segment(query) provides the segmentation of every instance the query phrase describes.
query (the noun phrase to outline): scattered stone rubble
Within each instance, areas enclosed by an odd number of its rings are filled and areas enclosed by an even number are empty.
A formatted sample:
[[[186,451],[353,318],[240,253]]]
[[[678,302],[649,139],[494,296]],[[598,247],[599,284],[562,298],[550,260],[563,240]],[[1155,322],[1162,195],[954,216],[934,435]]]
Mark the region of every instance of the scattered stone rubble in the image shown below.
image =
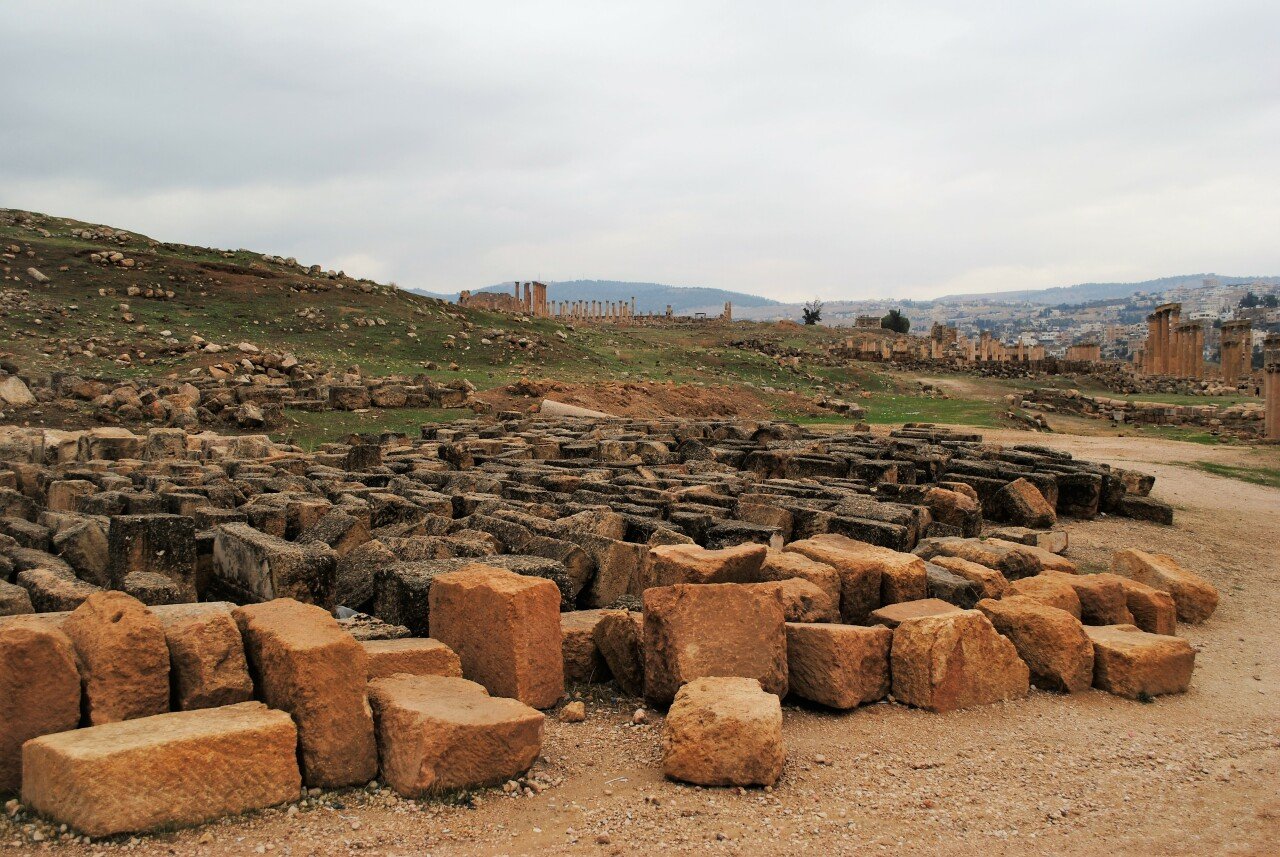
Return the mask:
[[[1264,431],[1265,404],[1249,402],[1228,405],[1210,404],[1182,405],[1156,402],[1134,401],[1085,394],[1075,390],[1042,388],[1007,396],[1011,407],[1034,409],[1040,411],[1077,414],[1115,422],[1142,425],[1192,426],[1204,428],[1212,432],[1244,438],[1259,438]],[[1230,394],[1238,392],[1232,387]]]
[[[704,785],[772,785],[786,757],[780,701],[789,695],[840,711],[887,699],[937,713],[1018,698],[1036,687],[1069,693],[1093,687],[1138,700],[1187,689],[1195,657],[1175,623],[1205,621],[1217,606],[1216,590],[1170,557],[1130,549],[1117,554],[1111,574],[1078,574],[1056,519],[1118,513],[1169,524],[1173,512],[1150,494],[1154,479],[1035,446],[997,447],[974,435],[911,425],[890,435],[826,435],[779,423],[510,418],[423,427],[421,436],[354,437],[309,453],[259,437],[100,428],[79,432],[5,428],[0,438],[0,789],[20,790],[25,806],[92,837],[192,823],[297,799],[305,788],[338,788],[380,779],[405,798],[514,781],[541,753],[544,713],[564,700],[566,684],[607,682],[668,712],[662,731],[663,771],[669,777]],[[587,714],[571,703],[558,716],[571,724]]]
[[[470,408],[477,412],[488,412],[488,405],[472,396],[476,387],[464,378],[441,384],[426,375],[367,377],[355,366],[344,372],[333,372],[287,353],[262,352],[247,341],[236,346],[234,359],[212,364],[183,380],[89,378],[60,372],[50,376],[31,376],[0,372],[0,409],[20,410],[58,402],[71,409],[88,402],[97,421],[110,424],[146,422],[180,428],[233,426],[242,429],[279,427],[284,423],[284,408],[311,412],[331,410],[355,411],[370,408]],[[230,350],[207,342],[202,349],[214,353]]]

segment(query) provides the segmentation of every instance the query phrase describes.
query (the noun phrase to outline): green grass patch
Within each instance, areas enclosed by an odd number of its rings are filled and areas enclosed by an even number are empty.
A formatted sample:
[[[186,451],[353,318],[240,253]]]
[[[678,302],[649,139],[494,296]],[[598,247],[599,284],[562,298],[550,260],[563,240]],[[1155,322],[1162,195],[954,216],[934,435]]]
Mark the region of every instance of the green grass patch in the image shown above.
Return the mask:
[[[1133,435],[1150,437],[1215,446],[1235,443],[1234,439],[1227,436],[1216,435],[1201,429],[1173,426],[1133,426]],[[1129,433],[1126,429],[1125,434]]]
[[[867,410],[866,421],[875,424],[896,424],[910,422],[928,422],[985,427],[996,427],[1000,425],[995,403],[978,399],[960,398],[930,398],[905,394],[876,394],[873,399],[864,403]]]
[[[271,434],[275,440],[294,443],[312,451],[327,442],[337,442],[352,434],[363,433],[402,432],[416,438],[423,423],[446,423],[475,416],[471,409],[404,408],[385,410],[372,409],[363,412],[334,411],[312,412],[285,410],[286,426]]]
[[[1191,466],[1214,475],[1254,484],[1275,488],[1280,488],[1280,468],[1256,467],[1246,467],[1229,465],[1206,461],[1195,461]]]

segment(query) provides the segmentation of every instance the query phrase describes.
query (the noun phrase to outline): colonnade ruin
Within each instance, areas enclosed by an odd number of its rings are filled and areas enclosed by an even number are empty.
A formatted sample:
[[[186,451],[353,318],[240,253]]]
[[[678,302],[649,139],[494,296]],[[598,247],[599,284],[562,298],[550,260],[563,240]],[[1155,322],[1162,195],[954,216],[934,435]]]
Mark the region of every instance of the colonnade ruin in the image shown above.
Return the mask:
[[[1200,321],[1181,321],[1181,303],[1172,303],[1158,306],[1148,318],[1148,337],[1141,363],[1141,373],[1149,375],[1170,375],[1179,377],[1202,378],[1206,376],[1203,354],[1204,346],[1204,327]]]
[[[535,281],[521,283],[513,282],[513,293],[461,291],[459,295],[459,306],[498,312],[518,313],[540,318],[552,318],[575,322],[593,322],[622,324],[642,323],[659,319],[672,320],[677,319],[672,306],[667,304],[664,314],[638,313],[637,300],[633,295],[628,301],[596,300],[548,301],[547,284]],[[732,321],[732,303],[726,301],[719,320]],[[686,318],[705,319],[706,313],[698,313]]]

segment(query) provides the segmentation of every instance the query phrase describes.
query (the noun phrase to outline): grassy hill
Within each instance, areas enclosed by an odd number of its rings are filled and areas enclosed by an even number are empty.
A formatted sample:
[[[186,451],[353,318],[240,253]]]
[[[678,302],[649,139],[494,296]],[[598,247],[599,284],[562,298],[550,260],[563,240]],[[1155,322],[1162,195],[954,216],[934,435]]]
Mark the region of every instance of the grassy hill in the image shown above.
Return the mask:
[[[745,340],[776,350],[816,355],[841,334],[829,329],[770,324],[713,322],[657,327],[567,326],[550,319],[528,319],[471,310],[372,281],[354,279],[257,252],[174,244],[110,227],[22,211],[0,210],[0,336],[0,360],[25,373],[71,372],[100,377],[180,377],[198,367],[234,359],[234,345],[245,340],[265,350],[286,351],[340,371],[356,364],[371,374],[425,374],[442,382],[466,377],[482,391],[505,387],[525,377],[580,384],[655,382],[729,387],[743,390],[773,413],[805,415],[799,404],[844,385],[885,386],[882,377],[858,367],[807,366],[803,371],[785,368],[757,348],[733,345]],[[213,355],[191,344],[193,337],[233,348]],[[119,253],[118,261],[93,261],[109,253]]]

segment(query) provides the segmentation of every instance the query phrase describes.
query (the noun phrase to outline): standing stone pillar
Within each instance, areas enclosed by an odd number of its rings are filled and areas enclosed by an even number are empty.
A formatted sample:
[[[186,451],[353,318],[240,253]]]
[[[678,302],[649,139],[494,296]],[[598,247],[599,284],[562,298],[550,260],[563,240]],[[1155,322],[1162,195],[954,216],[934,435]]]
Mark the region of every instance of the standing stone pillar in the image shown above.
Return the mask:
[[[1147,344],[1142,350],[1142,375],[1155,375],[1158,361],[1152,357],[1160,347],[1160,313],[1152,312],[1147,318]]]
[[[1264,366],[1263,372],[1264,376],[1263,382],[1264,386],[1265,400],[1264,435],[1268,440],[1280,441],[1280,362],[1274,362]]]

